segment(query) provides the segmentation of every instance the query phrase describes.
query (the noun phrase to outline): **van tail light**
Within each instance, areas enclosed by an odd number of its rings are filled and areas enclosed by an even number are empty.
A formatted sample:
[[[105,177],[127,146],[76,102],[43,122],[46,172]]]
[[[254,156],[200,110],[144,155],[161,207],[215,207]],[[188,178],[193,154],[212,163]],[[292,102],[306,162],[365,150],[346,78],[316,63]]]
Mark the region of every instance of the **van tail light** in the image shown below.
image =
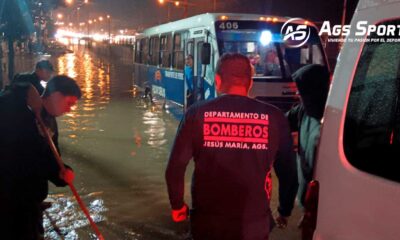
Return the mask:
[[[313,235],[316,228],[317,218],[318,205],[319,191],[319,182],[314,180],[308,184],[308,187],[305,200],[305,208],[304,217],[302,225],[302,240],[311,240],[313,239]]]

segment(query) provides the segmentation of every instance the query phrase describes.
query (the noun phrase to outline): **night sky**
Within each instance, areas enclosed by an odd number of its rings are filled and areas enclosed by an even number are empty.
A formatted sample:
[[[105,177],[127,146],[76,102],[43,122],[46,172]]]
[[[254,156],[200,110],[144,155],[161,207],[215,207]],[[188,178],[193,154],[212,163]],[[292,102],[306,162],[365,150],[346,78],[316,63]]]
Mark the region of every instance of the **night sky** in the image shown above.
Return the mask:
[[[226,12],[249,13],[268,14],[295,17],[302,17],[317,22],[328,20],[334,23],[340,23],[342,12],[343,0],[308,0],[304,1],[294,0],[217,0],[217,12]],[[167,21],[167,8],[164,4],[161,8],[157,0],[90,0],[90,6],[85,6],[81,9],[80,18],[82,21],[102,15],[110,14],[113,20],[112,23],[113,28],[120,28],[139,29],[162,23]],[[189,15],[194,15],[206,12],[212,12],[213,0],[189,0],[190,4],[191,2],[197,5],[189,8]],[[175,20],[183,17],[183,8],[177,8],[171,4],[171,19]],[[348,0],[348,11],[347,20],[349,21],[352,14],[357,4],[358,0]],[[67,11],[67,9],[62,9],[62,11]]]

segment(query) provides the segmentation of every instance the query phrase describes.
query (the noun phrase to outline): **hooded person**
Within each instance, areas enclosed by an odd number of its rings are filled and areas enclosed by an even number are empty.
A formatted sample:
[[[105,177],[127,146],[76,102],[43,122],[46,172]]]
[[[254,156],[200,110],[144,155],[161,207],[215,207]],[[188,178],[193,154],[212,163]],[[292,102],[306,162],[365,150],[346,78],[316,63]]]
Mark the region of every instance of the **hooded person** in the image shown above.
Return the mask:
[[[330,82],[330,75],[326,66],[311,64],[298,69],[292,76],[293,80],[295,81],[300,94],[301,102],[286,113],[290,126],[292,132],[298,132],[298,146],[297,161],[299,184],[299,188],[297,197],[300,204],[304,209],[305,197],[308,183],[312,180],[315,155],[320,133],[321,120],[323,116],[326,101],[328,94]]]
[[[53,66],[50,61],[46,60],[41,60],[36,63],[35,69],[33,72],[29,73],[20,73],[15,75],[11,83],[11,85],[15,85],[15,84],[24,82],[32,84],[36,89],[39,93],[40,95],[43,94],[43,93],[45,89],[43,85],[42,87],[41,81],[48,82],[52,76],[54,72],[54,70]]]
[[[67,165],[65,170],[61,170],[38,124],[36,117],[40,114],[51,135],[56,147],[58,148],[58,130],[55,118],[63,115],[71,111],[71,107],[76,104],[81,95],[79,87],[74,80],[66,76],[55,76],[48,83],[41,97],[37,92],[34,86],[27,82],[16,83],[10,88],[0,94],[0,157],[0,225],[1,239],[26,240],[36,240],[43,239],[43,213],[42,204],[48,193],[48,180],[60,187],[73,182],[74,174]]]

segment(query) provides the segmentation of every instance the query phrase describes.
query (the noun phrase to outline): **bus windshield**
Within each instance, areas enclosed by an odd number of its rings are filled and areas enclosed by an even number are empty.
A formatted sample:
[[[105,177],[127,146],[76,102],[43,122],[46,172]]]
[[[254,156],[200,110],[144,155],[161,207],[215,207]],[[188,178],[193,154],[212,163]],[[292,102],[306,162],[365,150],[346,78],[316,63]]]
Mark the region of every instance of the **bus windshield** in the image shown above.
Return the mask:
[[[217,31],[217,37],[220,54],[229,53],[240,53],[248,56],[255,69],[255,77],[270,77],[286,79],[290,79],[291,74],[298,69],[303,66],[311,63],[325,65],[325,61],[324,56],[317,31],[312,27],[310,36],[307,42],[300,47],[292,48],[285,45],[281,39],[280,30],[282,24],[278,23],[271,23],[252,21],[241,21],[233,22],[229,25],[221,21],[216,23]],[[231,26],[228,30],[225,26]]]

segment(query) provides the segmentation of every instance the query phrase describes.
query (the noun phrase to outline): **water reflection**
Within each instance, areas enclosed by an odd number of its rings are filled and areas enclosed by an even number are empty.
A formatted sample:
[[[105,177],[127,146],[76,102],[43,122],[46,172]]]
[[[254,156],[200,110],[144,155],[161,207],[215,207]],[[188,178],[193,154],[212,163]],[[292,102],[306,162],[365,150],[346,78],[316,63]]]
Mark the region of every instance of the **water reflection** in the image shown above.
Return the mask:
[[[44,219],[45,239],[58,239],[73,240],[80,239],[76,229],[85,227],[89,225],[89,223],[79,207],[75,199],[71,197],[66,197],[62,195],[57,195],[53,196],[50,196],[47,200],[52,203],[51,207],[45,210]],[[107,220],[102,214],[104,212],[108,210],[104,205],[104,201],[94,194],[88,194],[82,198],[90,203],[87,206],[91,216],[96,223]]]
[[[168,215],[169,209],[164,180],[165,165],[169,154],[169,149],[176,131],[176,120],[170,115],[165,113],[162,103],[153,104],[147,99],[140,97],[144,94],[132,88],[132,66],[121,65],[115,55],[111,58],[102,56],[96,52],[81,49],[70,55],[60,56],[57,60],[57,68],[60,74],[74,75],[82,90],[83,95],[76,108],[69,114],[59,119],[60,141],[63,157],[66,163],[72,166],[76,174],[75,186],[81,194],[99,191],[105,192],[98,199],[102,207],[106,206],[110,210],[102,213],[107,217],[107,221],[100,223],[99,228],[107,239],[176,239],[168,228],[170,219]],[[80,228],[76,226],[70,229],[69,234],[70,239],[77,237],[85,240],[91,231],[90,227]],[[67,194],[67,190],[52,189],[53,192],[62,191]],[[62,212],[60,216],[69,217]],[[168,237],[160,237],[167,233]],[[154,203],[151,207],[148,202]],[[60,208],[69,206],[65,204]],[[50,239],[61,239],[55,237]]]
[[[158,148],[164,145],[167,141],[165,138],[166,128],[164,120],[162,119],[162,115],[160,112],[154,111],[148,111],[144,113],[143,118],[143,122],[146,126],[147,124],[147,129],[143,132],[148,136],[148,140],[147,142],[151,147]]]
[[[79,145],[84,132],[91,132],[99,130],[96,120],[107,107],[110,101],[110,77],[105,70],[106,64],[101,67],[96,66],[91,54],[83,49],[74,53],[68,54],[61,56],[57,59],[57,74],[65,74],[75,79],[82,90],[82,98],[78,103],[76,107],[72,108],[72,111],[58,120],[60,124],[60,134],[69,138],[69,144],[74,145]],[[75,199],[62,196],[53,196],[51,199],[53,203],[52,208],[48,209],[45,215],[46,239],[66,239],[70,240],[82,238],[82,234],[78,234],[77,229],[87,226],[88,222],[82,212],[77,205]],[[99,214],[107,210],[104,206],[104,200],[98,197],[94,198],[93,194],[86,195],[88,208],[95,222],[105,221],[105,217]],[[89,236],[93,233],[84,232],[85,235]],[[90,239],[95,239],[95,237],[90,237]]]
[[[85,49],[80,49],[74,53],[64,55],[58,58],[57,63],[58,74],[65,74],[75,79],[81,87],[82,93],[82,98],[78,103],[76,107],[60,121],[66,122],[67,127],[62,130],[69,132],[74,132],[78,130],[85,131],[94,131],[98,130],[95,119],[99,116],[100,112],[94,111],[100,109],[105,109],[110,100],[110,76],[105,72],[109,67],[108,65],[96,66],[91,54]],[[76,134],[67,134],[72,138],[76,138]]]

